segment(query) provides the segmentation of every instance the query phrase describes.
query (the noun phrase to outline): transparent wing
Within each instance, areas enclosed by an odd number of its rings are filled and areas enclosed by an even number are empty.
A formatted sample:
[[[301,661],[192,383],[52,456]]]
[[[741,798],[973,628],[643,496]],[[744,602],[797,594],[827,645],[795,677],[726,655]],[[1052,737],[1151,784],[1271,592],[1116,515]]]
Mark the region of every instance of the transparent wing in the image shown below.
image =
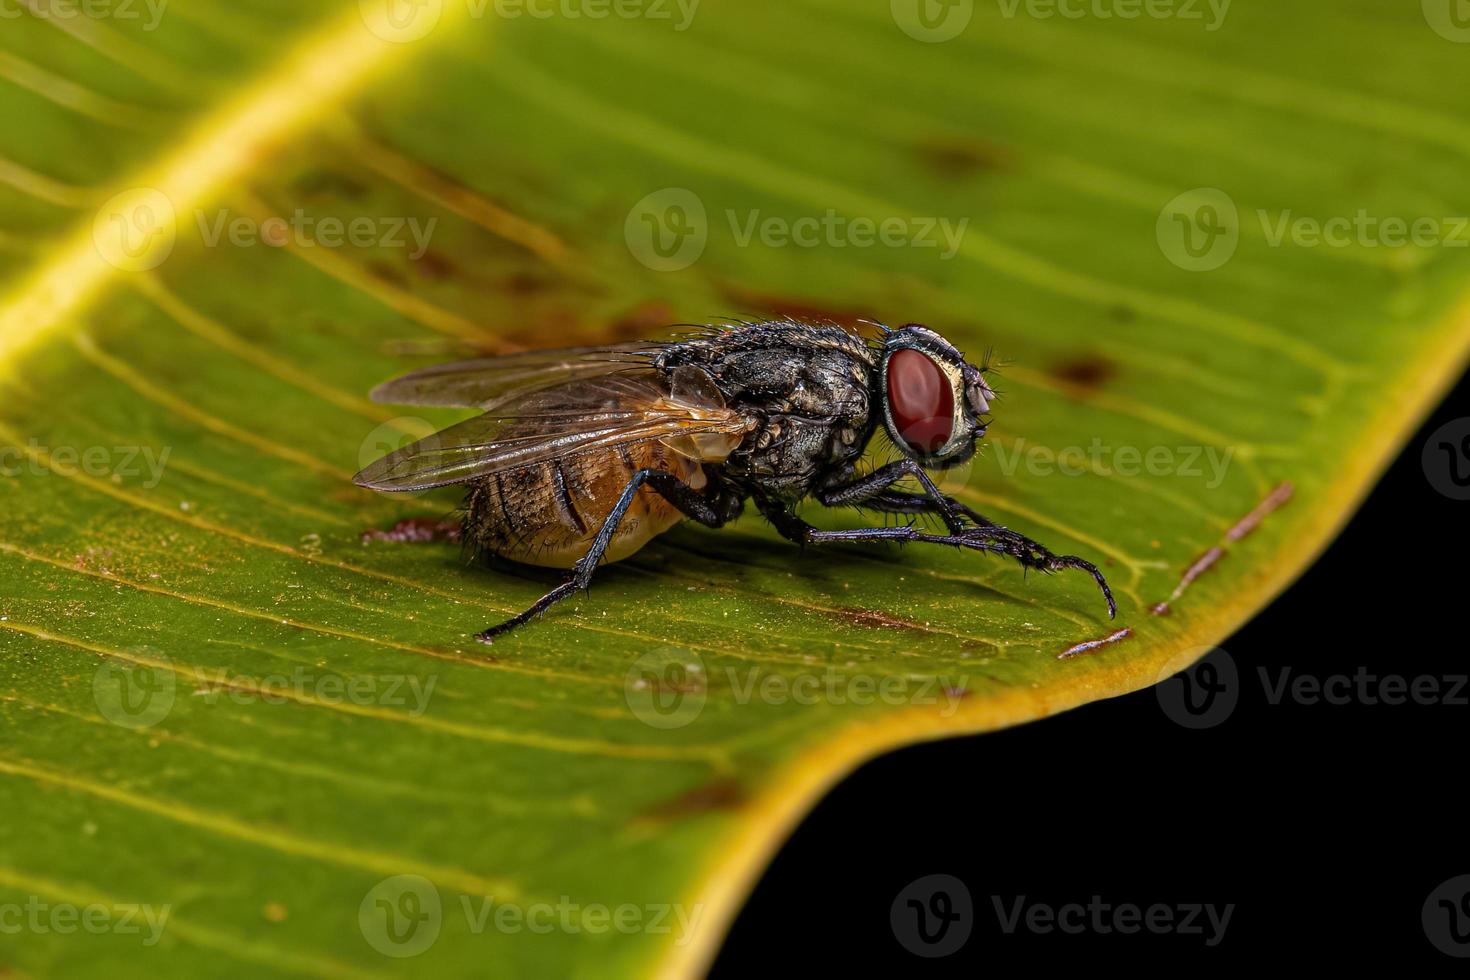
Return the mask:
[[[526,352],[427,367],[380,385],[370,393],[374,401],[391,404],[490,408],[522,393],[544,389],[572,381],[597,377],[615,372],[647,368],[650,356],[666,346],[658,343],[635,342],[615,345]]]
[[[658,440],[676,451],[700,459],[721,459],[736,447],[752,424],[746,417],[728,409],[705,373],[686,366],[675,371],[672,378],[653,370],[612,374],[521,394],[497,406],[497,411],[466,420],[392,453],[364,469],[353,479],[358,485],[384,491],[420,490],[463,482],[581,454]]]

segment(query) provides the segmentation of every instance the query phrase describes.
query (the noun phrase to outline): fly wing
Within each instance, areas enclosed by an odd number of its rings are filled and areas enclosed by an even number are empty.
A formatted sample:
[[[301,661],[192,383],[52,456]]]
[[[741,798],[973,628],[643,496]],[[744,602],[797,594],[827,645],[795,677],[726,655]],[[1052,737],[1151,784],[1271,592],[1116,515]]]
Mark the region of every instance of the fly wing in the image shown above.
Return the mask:
[[[746,417],[727,408],[704,373],[693,368],[679,368],[671,378],[653,370],[612,374],[524,393],[498,404],[495,411],[467,420],[392,453],[367,467],[353,479],[358,485],[384,491],[422,490],[471,480],[594,451],[604,451],[659,439],[677,451],[704,459],[722,459],[737,446],[752,424]]]
[[[526,352],[427,367],[378,386],[370,394],[374,401],[390,404],[493,408],[520,394],[550,388],[571,381],[597,377],[617,372],[647,368],[650,357],[666,346],[658,343],[636,342],[603,346]]]

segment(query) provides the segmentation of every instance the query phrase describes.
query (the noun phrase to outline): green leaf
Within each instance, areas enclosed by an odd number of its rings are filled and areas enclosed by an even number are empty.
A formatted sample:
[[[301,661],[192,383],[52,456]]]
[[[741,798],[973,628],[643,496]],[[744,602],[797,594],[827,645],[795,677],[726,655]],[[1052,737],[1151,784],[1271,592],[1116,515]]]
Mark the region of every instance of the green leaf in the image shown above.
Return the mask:
[[[707,963],[754,875],[815,797],[862,759],[900,743],[1015,724],[1147,685],[1190,662],[1288,584],[1324,545],[1463,362],[1470,322],[1466,293],[1464,50],[1432,5],[1286,2],[1229,8],[1225,19],[1044,17],[1025,5],[951,5],[971,20],[942,42],[906,6],[811,0],[656,8],[670,16],[543,19],[461,2],[412,6],[440,19],[387,40],[375,5],[175,0],[160,18],[56,18],[39,2],[0,34],[0,464],[1,807],[0,901],[36,911],[20,934],[0,930],[0,962],[30,975],[332,975],[694,975]],[[363,531],[451,512],[455,493],[386,499],[351,486],[355,469],[453,412],[400,413],[366,401],[371,386],[407,368],[475,352],[647,336],[667,322],[772,310],[929,323],[972,352],[999,351],[1002,393],[984,455],[944,485],[997,520],[1104,565],[1122,605],[1113,623],[1086,575],[1034,576],[973,554],[861,547],[800,555],[753,516],[720,533],[682,526],[599,576],[593,591],[487,651],[470,636],[530,602],[554,579],[534,572],[465,566],[453,545],[363,540]],[[1429,222],[1419,244],[1393,245],[1387,219]],[[1312,245],[1309,223],[1338,218],[1331,242]]]

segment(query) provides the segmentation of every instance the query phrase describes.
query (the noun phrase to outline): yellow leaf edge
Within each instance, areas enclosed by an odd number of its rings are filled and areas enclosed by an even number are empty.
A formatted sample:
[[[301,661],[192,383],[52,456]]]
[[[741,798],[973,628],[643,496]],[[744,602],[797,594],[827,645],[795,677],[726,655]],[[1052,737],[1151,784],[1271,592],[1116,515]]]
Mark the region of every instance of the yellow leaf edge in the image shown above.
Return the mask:
[[[1377,423],[1367,427],[1372,439],[1344,459],[1345,467],[1328,485],[1330,491],[1296,515],[1297,528],[1274,556],[1258,556],[1233,599],[1197,614],[1186,631],[1142,655],[1093,656],[1090,669],[1039,689],[962,702],[948,718],[914,706],[847,726],[784,764],[744,808],[728,838],[709,847],[716,858],[702,869],[689,904],[704,906],[692,939],[683,945],[668,945],[652,973],[661,980],[682,980],[705,976],[755,880],[806,813],[833,786],[866,761],[900,747],[949,737],[984,733],[1043,718],[1102,699],[1121,696],[1154,685],[1162,668],[1188,649],[1219,644],[1294,582],[1325,550],[1351,518],[1393,459],[1470,364],[1470,300],[1465,300],[1430,333],[1414,366],[1402,372],[1394,390],[1382,392]]]

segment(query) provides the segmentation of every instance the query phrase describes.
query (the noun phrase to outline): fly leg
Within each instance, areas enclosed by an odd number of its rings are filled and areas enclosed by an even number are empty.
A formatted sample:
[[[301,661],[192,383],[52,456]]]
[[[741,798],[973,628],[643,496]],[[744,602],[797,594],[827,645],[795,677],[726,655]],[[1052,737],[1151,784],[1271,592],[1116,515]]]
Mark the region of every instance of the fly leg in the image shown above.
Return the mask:
[[[805,522],[784,505],[771,501],[757,499],[761,511],[784,537],[801,545],[843,542],[892,541],[900,543],[919,542],[946,545],[1013,557],[1025,568],[1051,572],[1067,569],[1079,569],[1091,575],[1098,585],[1108,605],[1110,619],[1116,616],[1116,603],[1104,576],[1095,565],[1079,557],[1055,555],[1043,546],[1017,533],[989,523],[983,526],[968,527],[946,534],[930,534],[911,524],[889,527],[846,530],[821,530]],[[912,500],[924,500],[906,494]]]
[[[873,509],[895,513],[938,513],[951,533],[957,533],[964,529],[964,517],[976,518],[976,523],[989,523],[961,503],[943,494],[916,460],[905,459],[885,465],[867,475],[817,491],[816,497],[826,507],[850,506]],[[924,489],[924,495],[915,495],[893,490],[894,484],[907,477],[915,478]],[[884,502],[899,503],[910,500],[918,509],[903,509],[880,505]]]
[[[991,521],[967,505],[941,492],[918,463],[912,460],[902,460],[882,467],[867,476],[824,489],[816,494],[818,500],[827,507],[849,506],[897,514],[938,514],[952,534],[976,533],[977,529],[987,529],[991,540],[1006,543],[1017,551],[1029,551],[1054,558],[1048,550],[1034,541]],[[925,491],[921,495],[893,489],[895,483],[909,475],[918,480]],[[1081,559],[1075,559],[1080,565],[1067,566],[1096,570]],[[966,527],[967,519],[974,527]]]
[[[524,611],[476,635],[476,641],[489,644],[496,638],[542,614],[551,606],[579,591],[588,591],[594,573],[611,543],[617,529],[641,486],[648,485],[686,516],[710,527],[719,527],[740,514],[744,501],[740,496],[712,483],[707,494],[696,491],[668,472],[646,468],[636,471],[627,483],[586,553],[574,564],[572,577],[544,595]]]

